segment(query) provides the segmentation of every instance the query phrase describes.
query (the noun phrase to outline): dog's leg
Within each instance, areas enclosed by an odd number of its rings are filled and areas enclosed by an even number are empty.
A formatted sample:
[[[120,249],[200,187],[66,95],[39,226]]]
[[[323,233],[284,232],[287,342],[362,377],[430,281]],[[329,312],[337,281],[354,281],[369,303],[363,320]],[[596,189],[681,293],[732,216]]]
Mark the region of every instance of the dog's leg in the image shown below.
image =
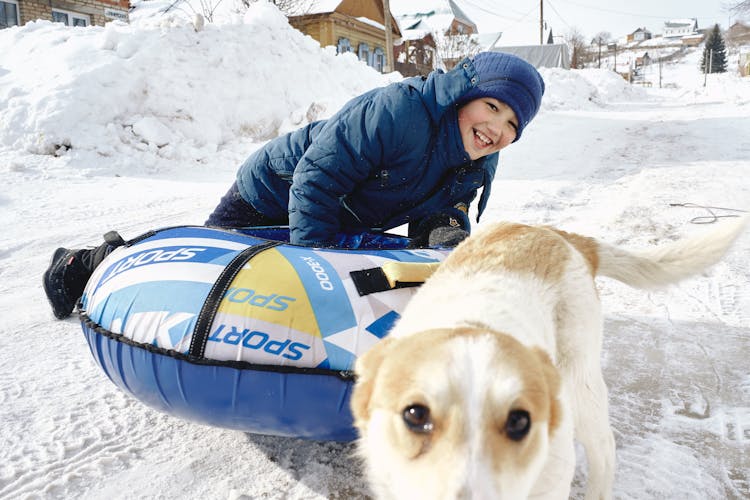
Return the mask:
[[[611,499],[614,479],[615,443],[609,420],[608,403],[608,392],[603,377],[600,364],[603,332],[603,323],[600,304],[592,279],[582,267],[570,268],[556,312],[558,330],[557,335],[558,367],[571,400],[576,440],[584,446],[588,463],[587,500]]]
[[[572,385],[570,389],[573,396],[573,410],[576,439],[584,445],[588,466],[588,476],[586,494],[585,499],[590,500],[602,500],[611,498],[614,479],[615,445],[614,437],[609,422],[608,399],[607,389],[600,370],[597,361],[597,365],[571,377]]]

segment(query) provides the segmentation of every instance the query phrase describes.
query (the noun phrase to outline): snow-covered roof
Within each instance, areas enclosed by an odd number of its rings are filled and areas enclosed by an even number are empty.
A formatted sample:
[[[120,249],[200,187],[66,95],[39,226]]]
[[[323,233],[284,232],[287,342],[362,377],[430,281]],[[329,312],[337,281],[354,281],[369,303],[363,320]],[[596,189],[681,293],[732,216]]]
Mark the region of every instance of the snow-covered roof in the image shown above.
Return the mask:
[[[697,19],[691,18],[687,19],[675,19],[664,22],[665,27],[669,27],[692,26],[697,26]]]
[[[482,50],[489,50],[501,39],[503,32],[493,32],[489,33],[479,33],[472,36],[479,44]]]
[[[450,6],[447,0],[390,0],[390,6],[391,12],[396,16],[419,15],[430,15],[443,12],[451,12]]]
[[[460,8],[453,0],[390,0],[390,8],[392,13],[398,20],[401,27],[408,26],[410,22],[413,23],[420,19],[424,19],[434,31],[444,33],[450,29],[454,20],[457,20],[470,25],[476,30],[476,25]]]
[[[306,14],[318,14],[334,12],[339,5],[341,4],[342,0],[313,0],[312,4],[305,10]]]
[[[448,0],[448,2],[454,15],[456,19],[465,23],[470,24],[476,26],[469,16],[465,14],[459,6],[452,0]]]
[[[357,17],[356,19],[362,22],[371,26],[373,26],[382,30],[385,30],[385,26],[382,24],[368,18],[364,17]]]
[[[426,23],[422,20],[411,24],[405,28],[404,25],[400,24],[401,35],[402,34],[401,38],[405,40],[419,40],[423,38],[427,35],[432,33],[433,29]]]

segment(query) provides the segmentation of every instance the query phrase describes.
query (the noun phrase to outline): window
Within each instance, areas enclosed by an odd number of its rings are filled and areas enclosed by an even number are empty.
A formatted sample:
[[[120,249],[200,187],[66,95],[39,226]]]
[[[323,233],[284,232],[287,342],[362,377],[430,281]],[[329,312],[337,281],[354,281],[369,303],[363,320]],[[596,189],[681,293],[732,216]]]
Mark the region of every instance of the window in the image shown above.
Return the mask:
[[[382,48],[378,47],[374,49],[373,58],[371,66],[379,72],[383,72],[385,65],[385,54]]]
[[[54,9],[52,12],[52,22],[60,22],[68,26],[88,26],[90,23],[90,19],[88,15],[80,14],[68,11]]]
[[[368,44],[364,43],[360,43],[358,47],[358,55],[359,59],[369,65],[371,64],[370,57],[370,49]]]
[[[337,49],[337,53],[340,54],[353,51],[350,42],[347,38],[341,38],[338,40]]]
[[[18,10],[17,3],[13,0],[0,0],[0,29],[19,25]]]

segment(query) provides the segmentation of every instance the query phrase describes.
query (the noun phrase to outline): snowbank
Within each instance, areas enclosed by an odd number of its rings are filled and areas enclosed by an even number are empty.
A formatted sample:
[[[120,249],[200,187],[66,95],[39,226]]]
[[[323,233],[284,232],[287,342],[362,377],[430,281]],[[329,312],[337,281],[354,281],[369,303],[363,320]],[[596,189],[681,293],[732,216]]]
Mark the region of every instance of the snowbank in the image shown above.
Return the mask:
[[[330,115],[351,97],[401,75],[381,75],[349,55],[339,57],[289,26],[285,17],[269,3],[253,2],[242,23],[233,25],[208,24],[199,32],[188,22],[131,26],[117,22],[105,26],[72,29],[43,20],[0,31],[0,131],[0,147],[38,154],[62,154],[69,150],[94,151],[103,157],[147,151],[162,158],[199,160],[213,153],[226,142],[239,138],[257,142],[274,136],[278,133]]]
[[[543,108],[553,110],[589,109],[603,106],[610,102],[615,102],[627,100],[642,100],[647,98],[647,94],[640,88],[633,87],[620,76],[612,71],[601,69],[567,70],[556,68],[541,68],[540,71],[546,83],[546,89],[543,101]]]

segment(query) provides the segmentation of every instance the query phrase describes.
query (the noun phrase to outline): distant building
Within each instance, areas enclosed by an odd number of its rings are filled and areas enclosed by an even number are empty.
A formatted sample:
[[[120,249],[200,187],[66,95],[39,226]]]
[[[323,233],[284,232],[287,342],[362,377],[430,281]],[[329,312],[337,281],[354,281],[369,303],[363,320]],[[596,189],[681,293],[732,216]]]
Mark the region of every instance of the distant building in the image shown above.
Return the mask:
[[[407,26],[400,25],[402,37],[394,46],[394,52],[395,70],[400,72],[404,76],[426,75],[435,69],[437,60],[436,45],[431,28],[423,20],[419,20],[415,23]]]
[[[665,38],[681,38],[685,36],[693,36],[698,34],[698,28],[697,19],[692,18],[690,19],[678,19],[665,22],[663,36]]]
[[[648,53],[649,52],[639,52],[635,54],[634,61],[634,67],[639,68],[650,65],[652,60]]]
[[[724,38],[727,44],[731,46],[750,45],[750,25],[742,22],[736,22],[724,33]]]
[[[290,25],[318,41],[321,46],[335,46],[338,53],[354,52],[360,60],[377,70],[383,72],[386,66],[386,52],[383,2],[379,0],[343,0],[339,1],[316,2],[304,15],[288,17]],[[394,41],[402,36],[398,26],[394,20],[390,25]]]
[[[740,74],[744,77],[750,76],[750,52],[746,53],[740,53],[738,62],[739,66]]]
[[[466,55],[461,40],[471,40],[478,31],[476,24],[463,12],[453,0],[390,0],[390,7],[403,31],[420,30],[429,31],[433,34],[439,55],[446,69],[450,69],[462,58]]]
[[[0,29],[18,25],[22,25],[35,20],[46,20],[63,23],[68,26],[82,26],[97,25],[102,26],[107,22],[114,20],[128,21],[129,0],[0,0]]]
[[[570,69],[571,60],[567,44],[547,44],[543,45],[521,46],[493,46],[491,50],[493,51],[511,53],[525,60],[537,68],[544,67]]]
[[[640,28],[636,29],[633,33],[627,35],[627,42],[641,42],[652,38],[652,33],[645,28]]]
[[[433,32],[448,35],[466,34],[470,35],[478,32],[477,26],[458,6],[453,0],[390,0],[390,6],[401,27],[414,25],[421,21],[423,27],[429,27]]]

